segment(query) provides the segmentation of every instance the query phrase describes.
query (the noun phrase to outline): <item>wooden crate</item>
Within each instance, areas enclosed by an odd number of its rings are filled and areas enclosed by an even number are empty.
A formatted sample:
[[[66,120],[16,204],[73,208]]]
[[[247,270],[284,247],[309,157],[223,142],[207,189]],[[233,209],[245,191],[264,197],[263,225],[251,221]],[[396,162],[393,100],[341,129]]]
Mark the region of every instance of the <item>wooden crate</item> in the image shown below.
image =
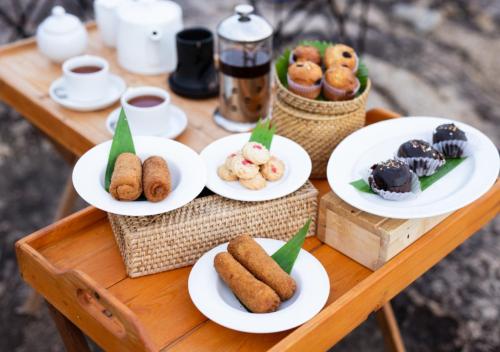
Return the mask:
[[[415,241],[446,218],[449,214],[420,219],[393,219],[377,216],[357,209],[344,202],[332,192],[321,197],[317,233],[320,240],[367,267],[373,270],[377,269]]]

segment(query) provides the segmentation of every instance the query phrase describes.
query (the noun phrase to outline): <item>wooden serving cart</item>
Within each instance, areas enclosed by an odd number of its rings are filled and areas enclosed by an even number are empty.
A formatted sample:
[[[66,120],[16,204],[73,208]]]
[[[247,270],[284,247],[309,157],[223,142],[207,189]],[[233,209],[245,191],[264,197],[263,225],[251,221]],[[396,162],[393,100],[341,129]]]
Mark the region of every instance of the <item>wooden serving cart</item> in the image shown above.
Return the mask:
[[[105,213],[91,206],[18,241],[16,249],[20,271],[24,279],[47,300],[57,326],[68,351],[85,351],[87,347],[83,332],[108,351],[248,351],[307,351],[326,350],[363,322],[371,312],[377,312],[385,330],[392,333],[391,350],[403,350],[390,307],[385,304],[498,214],[500,207],[500,182],[497,181],[490,191],[472,204],[455,212],[376,271],[370,270],[313,237],[306,240],[305,247],[323,264],[329,275],[331,289],[327,304],[319,314],[299,328],[275,334],[249,334],[227,329],[207,319],[198,311],[189,298],[187,284],[190,267],[170,271],[134,279],[128,278]],[[61,73],[59,66],[50,63],[38,53],[34,42],[31,38],[0,49],[0,98],[12,106],[48,136],[72,161],[94,145],[110,138],[104,124],[106,116],[119,105],[98,112],[80,113],[63,109],[48,97],[48,87]],[[211,115],[216,106],[216,100],[195,102],[173,95],[171,101],[186,111],[189,119],[188,130],[177,139],[198,151],[210,142],[227,134],[212,123]],[[90,26],[90,53],[103,56],[110,61],[111,71],[122,76],[129,85],[154,85],[166,88],[166,75],[143,77],[131,74],[118,67],[112,50],[103,46],[98,38],[94,27]],[[394,113],[379,109],[367,112],[367,123],[397,117]],[[58,215],[67,214],[74,192],[69,182]],[[323,180],[314,182],[321,195],[329,193],[328,184]]]

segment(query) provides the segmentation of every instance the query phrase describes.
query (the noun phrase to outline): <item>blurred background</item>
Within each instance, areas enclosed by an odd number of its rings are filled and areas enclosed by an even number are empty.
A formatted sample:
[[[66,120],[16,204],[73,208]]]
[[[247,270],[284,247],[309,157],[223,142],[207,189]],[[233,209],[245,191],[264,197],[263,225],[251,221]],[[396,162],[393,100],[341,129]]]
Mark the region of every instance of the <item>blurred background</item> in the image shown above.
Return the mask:
[[[486,133],[499,146],[500,135],[500,0],[416,0],[412,1],[374,0],[312,0],[306,1],[262,0],[250,2],[275,26],[275,54],[302,39],[322,39],[350,44],[360,53],[369,70],[374,86],[369,98],[369,107],[384,107],[406,115],[426,115],[446,117],[464,121]],[[38,131],[5,104],[0,103],[0,260],[0,351],[64,351],[62,343],[45,308],[36,316],[23,315],[18,309],[29,294],[29,289],[19,277],[13,246],[16,240],[50,223],[54,217],[58,198],[70,169],[53,148]],[[392,301],[408,351],[500,351],[500,221],[499,217],[451,254]],[[67,11],[85,20],[93,20],[92,0],[0,0],[0,45],[33,35],[38,24],[47,16],[54,5],[63,5]],[[183,9],[185,27],[200,25],[214,30],[218,22],[231,14],[234,5],[245,1],[222,0],[205,2],[190,0],[177,1]],[[385,346],[373,316],[336,346],[332,351],[382,351]]]

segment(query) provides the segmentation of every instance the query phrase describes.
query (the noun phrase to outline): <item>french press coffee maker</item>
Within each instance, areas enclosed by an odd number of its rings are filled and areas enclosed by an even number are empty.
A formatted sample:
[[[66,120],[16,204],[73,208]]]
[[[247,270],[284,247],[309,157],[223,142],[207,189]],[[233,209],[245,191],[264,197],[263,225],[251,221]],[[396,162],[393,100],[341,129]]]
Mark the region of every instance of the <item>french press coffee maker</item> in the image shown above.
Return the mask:
[[[269,115],[272,45],[272,38],[273,30],[270,24],[263,18],[254,14],[254,8],[250,5],[236,5],[234,15],[222,21],[217,28],[219,67],[219,106],[214,115],[215,122],[225,129],[234,132],[244,132],[252,129],[260,118],[265,118]]]

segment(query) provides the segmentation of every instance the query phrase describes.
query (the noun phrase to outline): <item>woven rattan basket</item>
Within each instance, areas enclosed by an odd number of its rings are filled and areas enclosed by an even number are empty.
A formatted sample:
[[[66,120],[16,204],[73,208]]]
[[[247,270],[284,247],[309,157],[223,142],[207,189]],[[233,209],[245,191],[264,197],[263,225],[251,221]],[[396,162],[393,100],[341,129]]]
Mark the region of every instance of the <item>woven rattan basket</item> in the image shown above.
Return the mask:
[[[356,130],[364,126],[365,122],[365,109],[366,101],[371,85],[369,80],[363,93],[353,100],[340,102],[320,101],[303,98],[293,93],[283,86],[280,80],[276,78],[277,89],[272,112],[272,120],[278,134],[291,139],[302,145],[309,154],[312,160],[312,178],[325,178],[328,160],[333,150],[341,140]]]
[[[109,219],[129,276],[136,277],[173,269],[193,264],[202,254],[219,244],[226,242],[235,236],[243,233],[259,237],[287,240],[298,231],[310,216],[313,220],[308,235],[315,234],[317,211],[317,189],[308,181],[303,187],[288,196],[274,200],[262,202],[241,202],[227,199],[217,195],[200,197],[183,207],[168,213],[146,217],[133,217],[108,214]]]

